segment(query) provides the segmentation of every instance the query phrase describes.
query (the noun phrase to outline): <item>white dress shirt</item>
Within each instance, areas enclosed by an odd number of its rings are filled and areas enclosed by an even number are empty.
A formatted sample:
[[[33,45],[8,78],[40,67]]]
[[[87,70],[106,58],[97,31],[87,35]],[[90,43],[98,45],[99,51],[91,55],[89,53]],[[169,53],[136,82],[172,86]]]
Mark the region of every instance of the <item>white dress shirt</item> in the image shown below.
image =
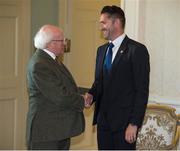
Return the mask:
[[[113,54],[112,55],[112,64],[114,60],[120,46],[126,35],[124,32],[123,34],[118,37],[113,41],[108,41],[111,42],[115,45],[114,46],[112,49]]]
[[[55,60],[56,58],[55,54],[46,49],[41,49],[45,52],[51,57]]]

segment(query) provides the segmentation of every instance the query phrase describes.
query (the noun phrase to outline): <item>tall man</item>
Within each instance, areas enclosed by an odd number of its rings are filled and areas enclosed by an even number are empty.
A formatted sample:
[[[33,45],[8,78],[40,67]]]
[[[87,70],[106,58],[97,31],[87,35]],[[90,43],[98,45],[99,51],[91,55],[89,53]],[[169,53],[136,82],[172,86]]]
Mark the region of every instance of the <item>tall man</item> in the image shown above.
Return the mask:
[[[34,44],[37,49],[30,60],[28,66],[28,71],[27,75],[29,96],[29,111],[27,117],[27,137],[28,149],[54,150],[63,149],[69,149],[70,145],[70,138],[77,135],[81,134],[84,130],[85,123],[84,118],[83,112],[84,104],[84,99],[79,93],[75,82],[72,76],[68,70],[63,64],[62,62],[57,62],[56,57],[63,54],[65,45],[63,31],[57,27],[50,25],[44,25],[37,33],[34,39]]]
[[[97,124],[97,129],[98,149],[135,149],[137,133],[139,127],[141,127],[145,112],[148,99],[149,89],[149,71],[150,73],[149,56],[148,51],[144,45],[135,41],[131,39],[124,33],[125,23],[125,16],[123,11],[120,7],[114,6],[106,6],[101,10],[100,23],[100,27],[105,39],[107,39],[109,42],[103,45],[98,48],[96,61],[95,80],[89,92],[86,96],[86,106],[88,107],[88,102],[95,101],[95,108],[93,124]]]

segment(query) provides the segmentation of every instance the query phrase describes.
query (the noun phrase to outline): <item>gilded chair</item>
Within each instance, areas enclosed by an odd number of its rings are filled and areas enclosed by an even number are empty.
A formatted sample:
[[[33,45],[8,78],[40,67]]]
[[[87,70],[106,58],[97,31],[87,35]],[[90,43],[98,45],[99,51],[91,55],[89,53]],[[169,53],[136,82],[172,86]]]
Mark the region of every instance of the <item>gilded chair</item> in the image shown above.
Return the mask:
[[[178,118],[179,122],[178,120],[178,126],[179,138],[178,137],[179,140],[177,146],[177,150],[180,150],[180,114],[178,114]]]
[[[138,134],[136,148],[139,150],[166,150],[177,149],[180,133],[180,127],[179,123],[180,119],[180,115],[178,115],[174,112],[176,111],[174,108],[167,106],[155,104],[148,104],[146,112],[144,119],[142,128],[140,129]]]

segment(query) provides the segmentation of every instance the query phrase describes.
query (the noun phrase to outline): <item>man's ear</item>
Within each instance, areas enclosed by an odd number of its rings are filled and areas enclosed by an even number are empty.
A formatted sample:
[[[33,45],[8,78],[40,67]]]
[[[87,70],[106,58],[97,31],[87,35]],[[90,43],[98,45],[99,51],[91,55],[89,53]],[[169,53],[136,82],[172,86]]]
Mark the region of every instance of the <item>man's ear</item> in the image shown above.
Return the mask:
[[[46,48],[51,48],[52,42],[50,42],[46,44]]]
[[[114,23],[116,27],[119,27],[117,28],[121,27],[122,29],[122,21],[121,23],[120,19],[116,19]]]
[[[116,26],[120,26],[121,24],[120,20],[119,19],[115,19],[115,22],[114,22]]]

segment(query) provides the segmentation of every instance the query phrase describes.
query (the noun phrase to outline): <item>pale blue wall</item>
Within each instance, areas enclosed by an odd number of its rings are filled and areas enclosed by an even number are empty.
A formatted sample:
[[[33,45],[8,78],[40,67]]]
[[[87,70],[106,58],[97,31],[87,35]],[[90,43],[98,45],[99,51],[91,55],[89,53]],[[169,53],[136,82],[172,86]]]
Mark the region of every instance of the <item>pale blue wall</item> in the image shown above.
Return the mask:
[[[49,24],[58,25],[58,6],[58,0],[31,0],[31,38],[33,43],[33,38],[35,34],[41,26],[45,24]]]

